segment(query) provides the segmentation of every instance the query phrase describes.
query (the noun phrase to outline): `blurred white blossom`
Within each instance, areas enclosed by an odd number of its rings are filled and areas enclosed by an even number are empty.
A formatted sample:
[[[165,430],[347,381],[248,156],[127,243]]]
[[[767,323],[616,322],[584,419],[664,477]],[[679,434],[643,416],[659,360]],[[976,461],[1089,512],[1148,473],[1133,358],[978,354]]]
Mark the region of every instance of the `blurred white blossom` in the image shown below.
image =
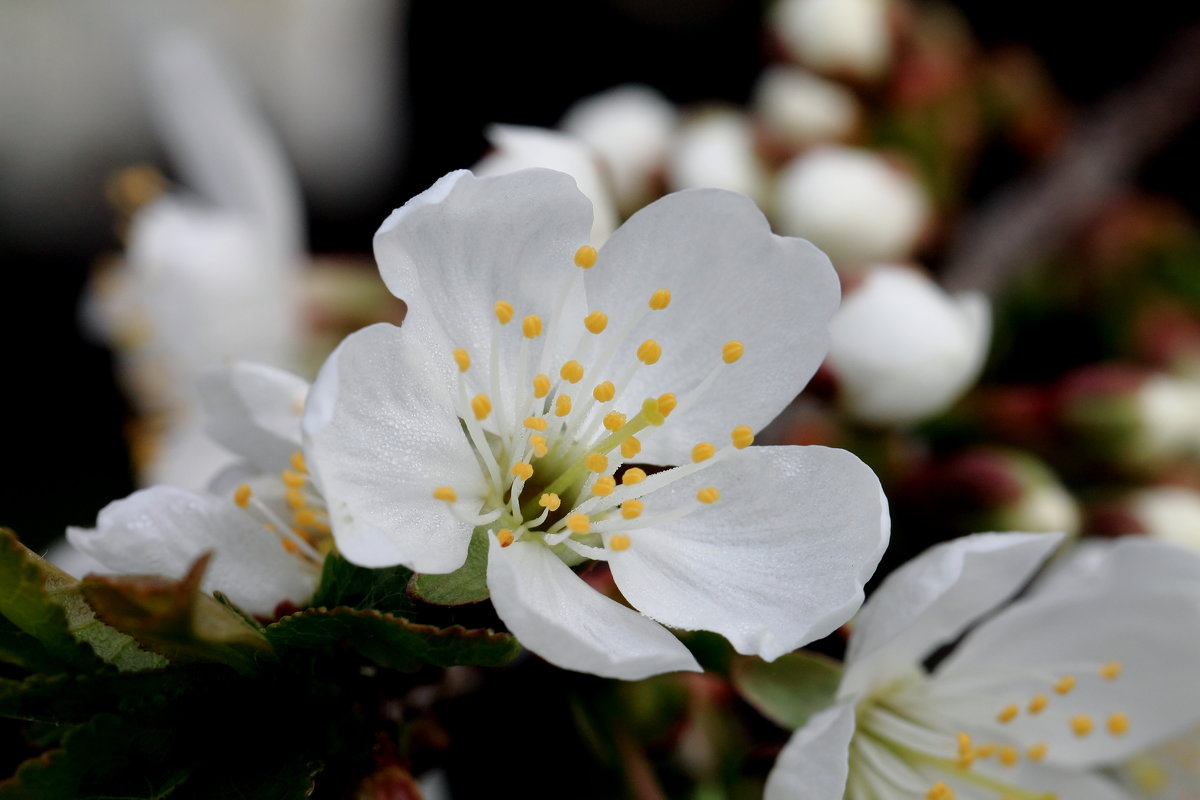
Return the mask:
[[[762,125],[775,141],[790,148],[797,149],[816,143],[841,140],[849,135],[859,123],[861,111],[855,95],[845,87],[800,68],[788,65],[775,65],[764,71],[755,86],[752,107]]]
[[[779,0],[770,10],[768,19],[772,30],[780,39],[792,57],[817,71],[866,79],[878,78],[890,63],[892,48],[888,16],[889,0]]]

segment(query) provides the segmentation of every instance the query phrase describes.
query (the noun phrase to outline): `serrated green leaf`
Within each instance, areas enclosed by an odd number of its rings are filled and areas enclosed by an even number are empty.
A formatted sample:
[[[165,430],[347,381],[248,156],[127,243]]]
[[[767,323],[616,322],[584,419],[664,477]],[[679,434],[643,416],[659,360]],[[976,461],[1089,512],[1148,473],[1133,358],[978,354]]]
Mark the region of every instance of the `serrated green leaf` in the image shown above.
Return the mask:
[[[415,606],[406,591],[413,575],[412,571],[404,567],[372,569],[354,565],[335,552],[326,557],[318,586],[309,606],[332,608],[342,606],[361,609],[372,609],[408,617]]]
[[[510,635],[459,626],[444,628],[411,623],[402,618],[376,611],[341,608],[329,609],[319,608],[304,611],[284,618],[266,628],[267,639],[278,649],[306,650],[325,649],[344,642],[378,665],[404,671],[414,671],[424,665],[447,666],[460,665],[497,666],[511,660],[520,650],[520,644]]]
[[[414,576],[409,589],[416,596],[428,603],[449,606],[480,602],[489,598],[490,594],[486,580],[489,542],[486,531],[477,528],[473,533],[464,565],[454,572],[443,574],[419,574]]]
[[[803,726],[811,716],[832,705],[841,679],[842,667],[838,662],[815,653],[797,652],[782,656],[773,662],[767,662],[751,657],[744,657],[734,663],[731,676],[734,687],[744,699],[766,717],[784,728],[797,729]]]

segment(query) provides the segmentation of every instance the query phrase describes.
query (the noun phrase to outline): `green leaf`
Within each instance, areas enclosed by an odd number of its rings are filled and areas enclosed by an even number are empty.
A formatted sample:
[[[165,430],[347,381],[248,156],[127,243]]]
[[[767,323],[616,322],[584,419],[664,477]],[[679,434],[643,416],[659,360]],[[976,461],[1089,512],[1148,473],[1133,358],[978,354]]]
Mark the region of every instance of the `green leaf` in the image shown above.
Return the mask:
[[[190,677],[177,670],[149,671],[126,673],[105,670],[87,674],[32,675],[21,680],[0,679],[0,716],[57,724],[77,724],[85,722],[98,713],[120,709],[125,712],[146,708],[158,709],[170,697],[188,689]]]
[[[416,596],[428,603],[449,606],[480,602],[487,599],[490,595],[486,580],[488,552],[489,544],[486,531],[477,528],[473,533],[464,565],[454,572],[443,574],[417,574],[410,583],[410,591]]]
[[[66,668],[64,663],[50,654],[45,647],[32,636],[24,632],[8,619],[0,616],[0,662],[12,664],[33,672],[55,673],[63,672]]]
[[[284,618],[266,628],[267,639],[278,649],[308,650],[325,649],[343,642],[380,666],[405,671],[414,671],[427,664],[444,667],[455,665],[498,666],[512,659],[520,650],[520,644],[510,635],[459,626],[444,628],[411,623],[404,619],[377,611],[342,608],[329,609],[319,608],[304,611]]]
[[[99,617],[114,628],[132,637],[149,650],[179,662],[214,661],[226,664],[244,674],[256,673],[258,657],[270,656],[270,647],[262,632],[247,622],[241,613],[201,591],[200,584],[209,559],[207,555],[199,558],[186,575],[177,581],[157,576],[88,576],[82,583],[83,595]]]
[[[374,609],[384,612],[409,616],[414,606],[407,592],[409,582],[413,575],[412,571],[403,567],[372,569],[354,565],[335,552],[326,557],[318,586],[310,603],[312,607],[335,607],[344,606],[361,609]]]
[[[734,687],[746,701],[766,717],[784,728],[797,729],[803,726],[811,716],[832,705],[841,679],[842,668],[838,662],[820,655],[801,651],[785,655],[770,663],[751,657],[744,657],[734,663],[731,676]]]

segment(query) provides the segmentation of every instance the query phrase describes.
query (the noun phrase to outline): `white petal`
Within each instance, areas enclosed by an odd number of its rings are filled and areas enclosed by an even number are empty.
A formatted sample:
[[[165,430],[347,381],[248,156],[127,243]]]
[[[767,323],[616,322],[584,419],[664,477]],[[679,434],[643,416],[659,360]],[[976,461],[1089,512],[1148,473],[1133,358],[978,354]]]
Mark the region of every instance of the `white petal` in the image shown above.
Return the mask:
[[[112,571],[96,559],[74,547],[66,538],[60,538],[51,543],[43,558],[73,577],[80,579],[89,574],[108,574]]]
[[[244,609],[259,615],[270,615],[278,603],[287,600],[300,605],[311,595],[318,574],[297,557],[287,553],[276,535],[248,513],[238,508],[231,500],[162,486],[140,491],[108,505],[99,513],[96,530],[70,528],[66,536],[74,547],[118,573],[159,574],[174,578],[182,577],[200,555],[210,551],[214,553],[202,585],[205,591],[219,590]]]
[[[1055,534],[992,533],[971,535],[932,547],[891,574],[874,593],[858,615],[846,655],[846,668],[840,695],[866,692],[912,672],[934,648],[954,640],[965,628],[1019,590],[1063,538]]]
[[[472,526],[457,519],[443,501],[432,498],[435,487],[450,486],[456,491],[459,504],[470,513],[477,513],[486,490],[484,475],[464,434],[449,393],[429,352],[404,329],[380,323],[348,336],[322,367],[310,393],[303,420],[308,465],[327,502],[338,546],[347,557],[364,566],[405,565],[419,572],[444,573],[458,568],[465,559]]]
[[[993,617],[971,632],[935,673],[934,685],[983,673],[996,676],[988,691],[994,694],[1008,693],[1018,703],[1040,691],[1051,697],[1047,709],[1035,716],[1023,714],[1007,725],[994,724],[995,735],[1019,736],[1024,741],[1045,741],[1049,746],[1046,762],[1078,767],[1106,763],[1125,758],[1193,725],[1200,717],[1200,703],[1195,702],[1200,668],[1200,562],[1200,558],[1172,547],[1143,541],[1139,547],[1110,547],[1102,570],[1087,562],[1077,580],[1062,574],[1071,572],[1071,564],[1064,565],[1050,590],[1033,593]],[[1068,722],[1076,714],[1090,714],[1096,730],[1085,738],[1073,735]],[[1111,713],[1127,714],[1130,728],[1124,736],[1111,736],[1104,727]],[[1077,678],[1077,687],[1064,697],[1050,691],[1050,684],[1062,673]],[[1098,665],[1119,661],[1123,670],[1116,680],[1101,679]],[[1049,675],[1040,681],[1024,677],[1036,671]],[[1186,569],[1188,580],[1177,580]]]
[[[676,410],[665,426],[646,435],[641,458],[651,463],[672,464],[687,460],[693,446],[701,440],[724,445],[734,425],[748,425],[757,431],[768,423],[796,396],[820,363],[828,346],[827,323],[837,305],[840,289],[829,260],[807,242],[773,235],[760,211],[745,197],[724,191],[700,189],[670,195],[641,210],[625,223],[601,250],[597,265],[586,273],[589,308],[608,314],[610,331],[644,309],[654,291],[664,287],[672,292],[669,308],[649,313],[622,347],[606,377],[615,381],[636,363],[637,345],[647,338],[659,341],[664,352],[658,364],[639,368],[624,396],[634,410],[644,398],[672,391],[680,400],[722,362],[722,347],[732,339],[744,343],[744,356],[725,370],[692,408]]]
[[[263,473],[277,472],[287,466],[290,458],[301,446],[300,421],[309,386],[308,382],[289,372],[266,365],[247,362],[237,362],[208,370],[201,376],[197,387],[206,418],[206,430],[213,439],[244,459]]]
[[[673,635],[652,620],[609,599],[592,589],[556,556],[539,543],[516,542],[504,549],[491,537],[487,581],[497,613],[522,644],[556,666],[612,678],[635,680],[659,673],[681,670],[701,671],[691,654]]]
[[[847,451],[816,447],[756,447],[735,453],[725,460],[644,497],[646,517],[694,503],[697,490],[714,485],[721,499],[661,528],[634,530],[628,550],[610,553],[610,567],[618,587],[635,608],[671,627],[712,630],[726,636],[738,651],[771,660],[829,633],[848,620],[862,603],[864,585],[871,576],[887,544],[890,527],[886,502],[876,477],[861,461]]]
[[[813,716],[806,725],[794,734],[781,752],[767,780],[764,800],[842,800],[846,786],[848,773],[849,747],[855,731],[855,703],[842,703]]]

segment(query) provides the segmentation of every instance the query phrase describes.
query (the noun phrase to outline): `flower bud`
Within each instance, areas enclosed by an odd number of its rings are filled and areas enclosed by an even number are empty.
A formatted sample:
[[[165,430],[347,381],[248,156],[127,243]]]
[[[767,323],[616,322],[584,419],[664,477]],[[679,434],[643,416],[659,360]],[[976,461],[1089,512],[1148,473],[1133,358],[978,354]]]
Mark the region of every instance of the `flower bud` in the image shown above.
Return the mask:
[[[839,140],[848,136],[858,124],[860,113],[858,102],[853,94],[841,85],[831,82],[803,69],[789,66],[776,66],[767,69],[758,80],[752,100],[754,110],[771,139],[790,149],[798,149],[814,143]]]
[[[691,188],[714,187],[738,192],[747,195],[761,205],[764,199],[766,183],[765,171],[755,152],[753,129],[748,119],[740,113],[731,109],[714,108],[696,114],[684,122],[674,143],[667,170],[669,188],[673,191]]]
[[[782,0],[773,6],[768,17],[768,24],[791,56],[816,71],[869,80],[879,78],[884,72],[893,56],[888,17],[889,3],[885,0]]]
[[[1200,552],[1200,492],[1179,486],[1156,486],[1135,491],[1117,505],[1103,508],[1092,516],[1098,522],[1092,526],[1101,532],[1112,535],[1141,534]]]

